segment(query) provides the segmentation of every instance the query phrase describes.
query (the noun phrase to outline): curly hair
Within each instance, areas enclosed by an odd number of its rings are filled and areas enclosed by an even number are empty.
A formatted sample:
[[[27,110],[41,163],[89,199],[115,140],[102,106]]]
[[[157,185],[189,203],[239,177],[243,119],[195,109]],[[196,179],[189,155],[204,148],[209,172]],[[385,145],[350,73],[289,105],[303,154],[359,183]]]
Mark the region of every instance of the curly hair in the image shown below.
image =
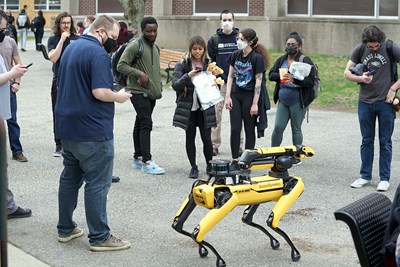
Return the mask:
[[[364,29],[361,36],[362,43],[367,44],[365,43],[372,42],[377,42],[382,43],[386,40],[386,36],[385,33],[376,26],[374,25],[370,25],[365,28]]]
[[[71,19],[70,33],[71,35],[75,35],[76,34],[76,30],[74,24],[72,16],[68,13],[67,12],[63,12],[59,14],[58,14],[55,20],[55,22],[53,28],[53,34],[57,36],[61,36],[62,33],[60,25],[61,24],[61,20],[66,17],[70,17]]]

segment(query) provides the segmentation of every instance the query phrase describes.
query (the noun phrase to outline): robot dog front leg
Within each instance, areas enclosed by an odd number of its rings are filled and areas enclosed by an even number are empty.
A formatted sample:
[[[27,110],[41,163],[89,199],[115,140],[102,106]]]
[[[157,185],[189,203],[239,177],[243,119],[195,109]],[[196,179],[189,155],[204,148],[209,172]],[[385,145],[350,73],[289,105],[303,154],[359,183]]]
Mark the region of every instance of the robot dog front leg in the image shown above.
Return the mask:
[[[265,233],[270,239],[270,244],[271,246],[274,250],[279,248],[280,244],[278,240],[271,235],[265,228],[260,225],[253,222],[253,218],[254,214],[258,208],[259,206],[259,204],[255,204],[257,205],[251,205],[246,208],[243,213],[242,222],[258,229]]]
[[[210,210],[204,218],[200,221],[198,226],[194,230],[192,234],[192,238],[200,245],[210,248],[212,252],[216,255],[217,259],[216,264],[217,267],[225,267],[226,265],[225,261],[222,258],[213,246],[205,241],[203,239],[206,233],[208,232],[219,222],[235,208],[238,204],[238,200],[236,195],[232,195],[228,190],[224,192],[225,196],[221,197],[223,203],[219,203],[220,207],[216,209],[216,208]],[[204,255],[200,249],[200,256],[205,257],[208,252],[203,250],[206,254]]]
[[[284,189],[285,195],[282,196],[272,210],[271,214],[267,220],[267,225],[276,232],[284,238],[290,246],[292,251],[291,252],[291,257],[293,261],[298,261],[301,256],[299,252],[294,245],[286,233],[279,228],[278,225],[281,218],[298,198],[304,190],[304,184],[300,178],[293,178],[285,182]]]

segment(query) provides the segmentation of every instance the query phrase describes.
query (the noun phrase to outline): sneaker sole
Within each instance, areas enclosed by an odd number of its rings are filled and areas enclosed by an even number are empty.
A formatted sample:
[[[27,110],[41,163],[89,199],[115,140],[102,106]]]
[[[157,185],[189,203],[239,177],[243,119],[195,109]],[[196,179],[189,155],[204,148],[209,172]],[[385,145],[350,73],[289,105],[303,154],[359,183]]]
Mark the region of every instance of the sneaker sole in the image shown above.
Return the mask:
[[[53,153],[53,157],[61,157],[62,155],[63,154]]]
[[[123,246],[115,247],[108,247],[94,246],[90,246],[90,250],[94,252],[99,252],[112,251],[116,251],[128,249],[129,249],[131,245],[130,243]]]
[[[157,173],[155,172],[148,172],[144,170],[140,170],[143,171],[141,172],[147,174],[160,175],[165,174],[165,172],[161,172]]]
[[[67,237],[62,237],[58,236],[58,241],[62,243],[65,243],[77,238],[78,238],[84,235],[84,231],[82,229],[81,231],[75,234],[71,235]]]
[[[136,169],[141,169],[142,166],[141,165],[137,165],[133,164],[133,168]]]
[[[364,186],[370,184],[368,183],[360,185],[353,185],[352,183],[351,187],[354,188],[362,188]]]

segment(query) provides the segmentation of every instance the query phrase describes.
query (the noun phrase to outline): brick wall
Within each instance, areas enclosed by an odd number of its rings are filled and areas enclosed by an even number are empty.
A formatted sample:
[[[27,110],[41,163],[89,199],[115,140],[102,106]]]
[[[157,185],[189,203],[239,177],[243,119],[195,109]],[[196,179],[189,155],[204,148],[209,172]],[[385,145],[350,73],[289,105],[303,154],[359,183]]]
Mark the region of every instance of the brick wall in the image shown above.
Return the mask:
[[[87,0],[83,1],[79,1],[79,14],[82,15],[96,15],[96,0]]]
[[[172,13],[172,15],[192,15],[193,13],[193,1],[191,0],[173,0]]]
[[[264,16],[264,4],[265,0],[249,0],[249,16]]]
[[[172,14],[175,15],[192,15],[193,13],[193,1],[191,0],[173,0]],[[264,16],[264,1],[266,0],[249,0],[249,16]]]

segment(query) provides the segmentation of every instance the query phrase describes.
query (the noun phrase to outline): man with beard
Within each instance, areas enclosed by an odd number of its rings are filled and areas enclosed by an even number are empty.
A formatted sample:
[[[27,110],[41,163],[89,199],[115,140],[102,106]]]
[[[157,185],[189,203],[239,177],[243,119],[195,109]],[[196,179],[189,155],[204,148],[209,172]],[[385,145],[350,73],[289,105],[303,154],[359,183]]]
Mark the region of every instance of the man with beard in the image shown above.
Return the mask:
[[[20,127],[17,122],[17,98],[16,94],[20,88],[20,76],[11,82],[10,93],[11,118],[7,120],[8,131],[10,147],[12,152],[12,159],[21,162],[26,162],[27,160],[23,153],[23,149],[20,140]],[[21,61],[18,50],[18,47],[14,39],[9,36],[6,36],[6,29],[3,28],[0,32],[0,54],[3,58],[8,72],[11,70],[14,64],[22,64]],[[4,12],[6,19],[2,18],[2,24],[5,19],[7,25],[7,17]]]
[[[117,92],[112,91],[113,81],[108,53],[115,47],[119,32],[119,25],[115,19],[106,15],[100,15],[93,23],[88,33],[66,48],[59,66],[57,84],[58,88],[57,101],[55,109],[55,123],[56,135],[60,137],[63,148],[62,156],[64,168],[60,176],[58,201],[59,205],[58,241],[64,243],[68,242],[83,235],[83,230],[79,228],[73,220],[73,213],[76,208],[80,188],[85,184],[84,196],[86,218],[89,231],[90,250],[98,252],[122,250],[130,248],[130,243],[121,240],[110,233],[107,216],[107,196],[111,185],[114,156],[114,144],[113,125],[115,109],[114,102],[122,103],[128,100],[132,95],[124,90]]]
[[[165,169],[158,166],[152,158],[150,151],[152,124],[153,126],[152,115],[157,99],[160,99],[162,95],[162,87],[160,71],[160,53],[159,49],[155,43],[157,36],[158,25],[156,19],[152,17],[145,17],[141,22],[142,36],[137,40],[129,43],[121,56],[116,69],[123,74],[127,75],[127,89],[131,91],[132,95],[131,101],[136,112],[136,118],[133,131],[134,154],[133,159],[133,168],[140,169],[143,173],[152,174],[165,174]],[[139,42],[143,43],[144,50],[142,55],[136,62],[135,66],[131,66],[140,48]]]
[[[56,104],[57,94],[57,85],[56,85],[59,66],[60,64],[61,57],[66,47],[71,43],[78,39],[80,37],[76,33],[72,16],[66,12],[62,12],[56,17],[53,29],[53,34],[48,40],[48,48],[50,61],[53,63],[53,75],[51,91],[51,95],[53,116],[53,125],[54,139],[56,144],[56,148],[53,154],[54,157],[60,157],[62,148],[61,142],[59,138],[55,135],[55,122],[54,109]]]

